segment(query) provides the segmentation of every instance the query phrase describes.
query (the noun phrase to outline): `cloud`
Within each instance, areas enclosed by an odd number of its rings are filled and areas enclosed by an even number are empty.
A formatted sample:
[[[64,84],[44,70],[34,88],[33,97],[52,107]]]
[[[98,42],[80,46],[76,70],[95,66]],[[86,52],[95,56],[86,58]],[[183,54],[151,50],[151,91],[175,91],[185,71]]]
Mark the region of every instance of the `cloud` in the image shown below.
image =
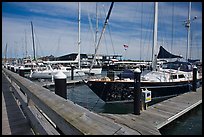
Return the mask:
[[[36,36],[36,40],[37,52],[39,56],[43,56],[50,55],[59,56],[79,51],[78,50],[78,2],[72,2],[19,2],[13,3],[3,3],[2,16],[2,49],[4,48],[7,42],[12,51],[14,50],[13,46],[18,45],[23,48],[23,44],[25,48],[25,29],[27,33],[29,55],[30,53],[32,56],[32,45],[30,21],[34,22],[33,23]],[[143,59],[151,59],[151,54],[153,31],[154,3],[144,2],[115,2],[111,13],[108,26],[106,28],[105,34],[102,39],[99,50],[99,54],[124,54],[123,44],[127,43],[130,46],[126,52],[126,58],[135,59],[139,59],[141,55]],[[94,53],[94,44],[96,13],[96,2],[81,2],[81,53]],[[173,41],[172,52],[176,54],[181,54],[185,57],[186,33],[186,29],[179,20],[185,20],[187,16],[188,3],[175,3],[174,12],[175,15],[174,20],[174,37]],[[171,49],[172,33],[172,3],[159,3],[160,8],[159,13],[158,40],[158,44],[161,44],[164,38],[167,49]],[[192,23],[192,28],[195,40],[194,41],[198,46],[202,47],[202,39],[198,39],[202,37],[202,13],[195,3],[192,3],[192,16],[196,15],[201,18]],[[109,9],[111,2],[98,2],[99,31],[98,36],[99,38],[105,19],[106,15]],[[24,50],[18,50],[19,56],[23,54]],[[90,24],[92,25],[93,33],[90,28]],[[8,12],[8,7],[13,10]],[[88,16],[90,18],[91,22],[89,22]],[[144,53],[140,53],[141,50]],[[142,25],[141,22],[141,17],[142,19]]]

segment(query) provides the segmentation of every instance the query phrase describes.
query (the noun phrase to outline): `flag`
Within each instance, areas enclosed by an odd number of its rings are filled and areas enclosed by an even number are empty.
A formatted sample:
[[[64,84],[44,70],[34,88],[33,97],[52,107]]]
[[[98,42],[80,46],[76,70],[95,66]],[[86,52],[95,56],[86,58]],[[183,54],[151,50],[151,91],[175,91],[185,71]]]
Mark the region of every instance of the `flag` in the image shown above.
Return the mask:
[[[128,46],[129,45],[124,44],[123,47],[124,45],[125,50],[127,50]]]

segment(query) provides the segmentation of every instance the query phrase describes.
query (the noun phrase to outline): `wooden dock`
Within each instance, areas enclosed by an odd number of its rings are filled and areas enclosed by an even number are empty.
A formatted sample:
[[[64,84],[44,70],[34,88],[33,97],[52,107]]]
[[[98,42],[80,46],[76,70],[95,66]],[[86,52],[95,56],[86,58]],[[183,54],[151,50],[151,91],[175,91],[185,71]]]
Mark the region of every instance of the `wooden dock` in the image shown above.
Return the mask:
[[[19,75],[3,68],[3,73],[8,76],[12,84],[18,88],[17,92],[23,92],[27,98],[25,104],[24,101],[22,105],[28,117],[29,121],[32,126],[33,131],[39,135],[54,135],[58,134],[73,135],[138,135],[139,133],[126,126],[118,124],[108,120],[104,117],[103,117],[80,106],[53,93],[46,89],[41,86],[34,83],[29,80],[19,76]],[[44,118],[50,122],[45,123]],[[21,93],[20,97],[23,94]],[[1,130],[5,130],[4,128]]]
[[[198,91],[196,92],[189,92],[169,99],[153,105],[148,107],[147,106],[147,110],[141,111],[141,115],[127,114],[103,114],[105,113],[99,114],[106,117],[112,120],[117,123],[123,124],[137,131],[143,135],[149,135],[153,134],[156,135],[160,134],[159,129],[181,116],[192,109],[198,105],[202,103],[202,87],[196,90]]]
[[[4,75],[2,75],[2,135],[33,135],[33,133],[27,119],[26,118],[19,107],[13,95],[12,96],[12,91],[10,85],[11,85],[6,79]]]
[[[198,105],[202,103],[202,87],[198,88],[196,92],[190,92],[182,94],[151,106],[147,107],[147,110],[141,111],[141,115],[127,114],[117,114],[95,113],[72,102],[64,99],[39,85],[36,84],[16,74],[5,69],[3,69],[4,73],[2,75],[2,134],[6,135],[8,134],[13,135],[17,134],[32,135],[34,134],[31,129],[31,126],[34,132],[40,135],[44,135],[61,134],[60,132],[67,134],[74,135],[72,134],[81,135],[161,135],[159,129],[181,116],[192,109]],[[17,101],[13,95],[16,91],[20,93],[18,97],[20,102],[26,113],[27,117],[25,117],[20,108]],[[26,102],[21,101],[20,96],[26,97],[27,97]],[[12,88],[10,82],[14,85],[18,85],[17,88]],[[61,131],[59,132],[55,128],[57,127]],[[9,78],[6,77],[6,73],[7,75]],[[51,124],[50,121],[53,123],[55,124]],[[44,119],[44,114],[46,115]]]

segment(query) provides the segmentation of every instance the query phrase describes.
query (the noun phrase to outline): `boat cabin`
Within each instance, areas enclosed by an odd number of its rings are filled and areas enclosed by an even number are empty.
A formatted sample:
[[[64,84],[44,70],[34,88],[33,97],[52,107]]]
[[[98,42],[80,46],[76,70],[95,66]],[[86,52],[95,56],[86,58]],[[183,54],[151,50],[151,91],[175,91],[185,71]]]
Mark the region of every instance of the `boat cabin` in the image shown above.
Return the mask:
[[[186,72],[189,72],[193,70],[193,67],[191,63],[187,62],[176,61],[174,62],[169,62],[165,63],[162,65],[162,69],[169,69],[178,70]]]

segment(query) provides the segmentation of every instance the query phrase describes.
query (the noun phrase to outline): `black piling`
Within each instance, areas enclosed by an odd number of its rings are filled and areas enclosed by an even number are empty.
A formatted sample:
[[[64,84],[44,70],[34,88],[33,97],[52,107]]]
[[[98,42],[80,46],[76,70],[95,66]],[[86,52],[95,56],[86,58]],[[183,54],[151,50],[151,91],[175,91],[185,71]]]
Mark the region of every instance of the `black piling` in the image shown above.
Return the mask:
[[[24,73],[25,75],[24,70],[21,66],[19,69],[19,75],[23,77],[24,77]]]
[[[194,66],[193,71],[193,78],[192,87],[192,91],[196,92],[197,84],[197,68],[198,67]]]
[[[55,94],[56,94],[66,99],[67,99],[67,95],[66,80],[66,76],[63,72],[59,71],[54,77],[55,87]]]
[[[12,66],[11,69],[12,72],[14,72],[14,66]]]
[[[141,85],[140,80],[141,70],[138,68],[136,68],[134,72],[134,105],[133,103],[134,110],[134,114],[136,115],[140,115],[141,101],[141,91],[140,87]]]
[[[74,80],[74,67],[75,66],[71,65],[71,80]]]
[[[107,77],[109,77],[111,81],[115,81],[114,80],[115,75],[113,70],[108,70],[107,73]]]

